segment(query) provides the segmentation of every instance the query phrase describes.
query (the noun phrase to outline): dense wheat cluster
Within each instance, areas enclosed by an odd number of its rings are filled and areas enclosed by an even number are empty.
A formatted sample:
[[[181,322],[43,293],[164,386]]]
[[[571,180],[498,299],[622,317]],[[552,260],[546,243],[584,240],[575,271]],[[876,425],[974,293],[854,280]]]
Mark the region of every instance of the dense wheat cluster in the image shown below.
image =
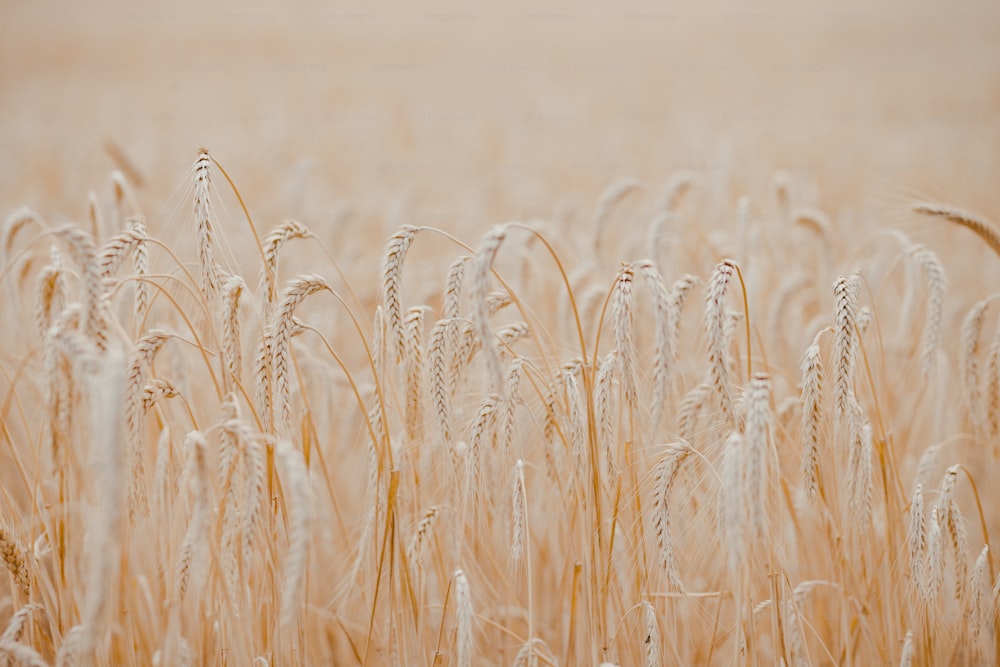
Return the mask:
[[[998,576],[989,541],[997,530],[994,442],[1000,428],[1000,346],[989,289],[949,290],[945,260],[898,229],[873,230],[861,244],[846,249],[844,226],[817,209],[805,185],[779,172],[766,192],[722,202],[712,174],[682,172],[657,183],[620,180],[609,185],[588,214],[504,222],[465,237],[430,226],[403,225],[380,245],[357,250],[381,262],[378,285],[353,284],[322,239],[302,222],[288,219],[266,230],[243,208],[236,227],[220,232],[218,201],[243,201],[220,162],[201,148],[180,195],[191,206],[176,225],[148,219],[126,176],[113,172],[105,201],[93,195],[86,222],[54,225],[43,212],[17,208],[2,223],[4,344],[2,554],[6,572],[0,652],[11,664],[448,664],[889,664],[988,663],[996,658]],[[915,202],[911,214],[969,228],[996,251],[997,230],[989,221],[944,205]],[[733,211],[733,221],[711,220],[712,211]]]
[[[993,0],[797,3],[790,0],[542,1],[174,0],[154,6],[103,0],[4,4],[0,40],[0,667],[313,667],[557,667],[1000,665],[1000,261],[1000,4]]]

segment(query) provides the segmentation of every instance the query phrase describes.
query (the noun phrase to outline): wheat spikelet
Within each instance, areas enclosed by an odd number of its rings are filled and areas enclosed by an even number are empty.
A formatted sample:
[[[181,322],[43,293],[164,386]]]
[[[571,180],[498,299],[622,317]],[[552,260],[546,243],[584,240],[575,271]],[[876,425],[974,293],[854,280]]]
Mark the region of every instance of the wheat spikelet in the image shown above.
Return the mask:
[[[769,311],[767,317],[770,324],[770,338],[777,344],[781,344],[784,338],[783,329],[784,331],[786,313],[795,295],[810,286],[812,280],[807,272],[794,272],[786,275],[779,284],[771,300]]]
[[[26,667],[49,667],[49,665],[40,653],[33,648],[19,642],[0,640],[0,655],[6,655],[8,659],[21,666]]]
[[[990,611],[987,600],[990,595],[990,586],[988,578],[989,545],[984,545],[978,556],[970,573],[968,586],[970,594],[966,603],[965,615],[970,629],[970,639],[974,652],[981,653],[981,639],[992,633],[992,623]]]
[[[926,376],[930,373],[935,359],[942,324],[944,299],[947,291],[947,282],[942,265],[936,254],[922,246],[916,246],[909,251],[912,259],[923,271],[927,283],[928,295],[928,300],[923,331],[921,366],[922,372]]]
[[[287,481],[283,487],[290,494],[289,505],[288,532],[289,544],[284,566],[280,617],[282,625],[286,625],[293,621],[300,606],[303,593],[301,589],[306,569],[311,536],[310,525],[313,502],[307,467],[302,452],[292,446],[290,442],[280,439],[275,446],[276,456],[283,466]]]
[[[192,501],[191,518],[186,531],[176,569],[175,595],[178,602],[184,599],[192,580],[199,591],[207,576],[206,563],[209,552],[208,535],[211,512],[210,485],[206,457],[207,441],[199,431],[190,431],[185,440],[185,447],[190,453],[189,470]]]
[[[835,281],[834,292],[836,301],[835,312],[835,348],[834,369],[835,401],[837,417],[842,417],[847,413],[849,396],[851,389],[857,344],[855,327],[856,323],[858,281],[855,274],[849,278],[841,276]]]
[[[80,268],[81,280],[83,293],[82,332],[102,349],[106,344],[106,324],[103,311],[103,285],[97,261],[97,250],[93,237],[80,227],[73,225],[66,225],[55,231],[67,244],[72,258]]]
[[[613,327],[617,353],[616,365],[624,399],[627,405],[634,409],[638,407],[637,377],[632,307],[632,293],[634,272],[631,264],[623,263],[617,275],[611,304]]]
[[[0,257],[5,265],[8,263],[10,254],[17,234],[27,225],[32,223],[44,230],[47,226],[43,218],[29,207],[23,206],[10,212],[6,217],[3,224],[0,228],[0,247],[3,253]]]
[[[426,308],[422,306],[417,306],[409,309],[404,321],[404,342],[405,352],[403,358],[406,393],[405,414],[406,430],[411,441],[418,441],[423,439],[423,353],[422,345],[424,313]]]
[[[195,164],[194,173],[194,210],[201,276],[201,286],[202,292],[206,299],[211,299],[219,285],[219,269],[214,258],[213,241],[213,231],[211,218],[210,189],[210,169],[212,160],[207,149],[200,147]]]
[[[30,596],[30,577],[27,562],[27,551],[13,535],[9,527],[0,523],[0,557],[21,593],[26,598]]]
[[[928,540],[925,522],[925,515],[922,486],[918,483],[910,507],[910,513],[907,532],[907,542],[911,580],[918,588],[924,585],[922,568],[928,545]]]
[[[456,640],[456,667],[471,667],[473,644],[473,610],[469,585],[463,570],[459,569],[454,572],[453,576],[456,600],[457,631]]]
[[[506,226],[497,225],[484,235],[473,261],[471,276],[471,290],[474,312],[474,321],[477,335],[486,355],[490,390],[497,393],[502,389],[503,369],[489,321],[488,289],[490,272],[497,253],[507,234]]]
[[[381,270],[380,302],[384,314],[387,337],[385,342],[392,351],[397,364],[405,353],[402,328],[403,324],[403,316],[401,298],[401,276],[405,256],[414,237],[419,230],[409,225],[401,227],[389,240],[384,253]]]
[[[784,625],[790,660],[790,665],[794,667],[806,667],[810,664],[808,657],[800,623],[799,610],[794,602],[786,602],[781,605],[785,613],[785,621]]]
[[[996,253],[1000,256],[1000,232],[988,221],[972,214],[947,205],[930,203],[919,203],[914,205],[912,210],[918,213],[941,218],[971,230],[981,238]]]
[[[241,566],[250,566],[241,562],[238,546],[241,515],[238,494],[239,469],[237,465],[241,451],[241,433],[248,429],[242,422],[235,394],[227,395],[221,406],[221,419],[219,431],[218,465],[217,482],[223,496],[218,511],[218,521],[221,527],[220,549],[222,561],[221,565],[227,584],[231,600],[236,602]]]
[[[677,420],[679,438],[692,443],[698,416],[708,400],[714,395],[712,382],[704,382],[690,390],[682,399],[678,409]]]
[[[642,186],[640,182],[630,178],[624,178],[613,183],[598,197],[594,215],[594,257],[600,257],[604,231],[611,214],[616,206],[629,194]]]
[[[440,511],[437,506],[431,506],[422,516],[417,526],[406,552],[407,561],[411,568],[412,574],[414,574],[423,567],[423,560],[424,546],[429,538],[431,530]]]
[[[508,460],[512,455],[512,447],[515,430],[515,411],[521,400],[519,395],[523,361],[521,358],[514,358],[508,366],[497,424],[497,436],[500,450]]]
[[[769,421],[770,378],[766,373],[754,373],[746,399],[745,430],[744,434],[747,508],[749,512],[749,521],[757,539],[764,539],[767,527],[766,523],[767,465],[769,449]]]
[[[822,417],[822,405],[823,373],[821,354],[818,340],[814,340],[804,354],[801,362],[802,382],[802,429],[803,445],[802,472],[804,485],[811,500],[816,501],[819,488],[819,446]]]
[[[994,336],[987,357],[987,372],[985,380],[986,390],[984,425],[987,429],[987,433],[991,436],[996,436],[1000,431],[1000,330]]]
[[[261,270],[259,285],[264,296],[265,316],[269,314],[278,295],[278,281],[279,277],[278,268],[280,251],[284,244],[293,239],[311,238],[312,234],[303,223],[291,219],[283,221],[266,235],[262,241],[263,251],[263,264]]]
[[[515,567],[521,562],[527,537],[527,522],[526,507],[527,503],[523,460],[518,459],[515,465],[514,480],[512,495],[511,542],[510,554],[512,563]]]
[[[709,357],[709,369],[711,386],[724,416],[729,423],[733,423],[733,401],[729,384],[727,364],[728,364],[725,301],[729,283],[736,268],[735,262],[727,259],[717,265],[708,285],[707,292],[705,318]]]
[[[288,433],[291,428],[291,405],[289,401],[291,390],[291,374],[290,343],[294,328],[293,313],[306,297],[321,291],[332,291],[325,279],[315,275],[305,275],[294,279],[282,292],[281,298],[268,326],[267,335],[270,341],[267,346],[270,352],[274,386],[273,397],[280,433]]]
[[[129,499],[128,503],[130,515],[144,514],[147,508],[144,463],[142,451],[142,431],[145,413],[144,390],[148,373],[156,354],[172,335],[162,330],[155,329],[149,331],[137,341],[126,372],[125,432],[130,468]]]
[[[912,667],[915,654],[915,647],[913,631],[912,630],[908,630],[905,636],[899,664],[900,667]]]
[[[944,536],[938,515],[938,509],[935,505],[931,512],[928,530],[927,547],[923,571],[923,579],[924,585],[917,588],[923,595],[924,604],[930,604],[939,599],[943,583],[945,566],[944,561]]]
[[[0,644],[7,644],[20,641],[21,637],[29,619],[34,612],[42,612],[44,615],[44,609],[41,604],[34,603],[25,605],[19,609],[11,617],[0,638]]]
[[[644,630],[645,637],[643,643],[645,650],[645,667],[658,667],[662,665],[662,661],[660,652],[661,644],[655,609],[649,601],[643,601],[641,604],[643,610]]]
[[[501,401],[500,397],[496,395],[488,395],[481,402],[470,431],[468,449],[467,498],[475,498],[480,487],[480,469],[484,446],[492,442],[495,435],[496,412]]]
[[[721,498],[722,506],[722,542],[726,550],[728,571],[731,577],[736,577],[744,560],[745,538],[743,527],[745,522],[746,498],[744,447],[743,437],[735,430],[728,437],[723,447],[723,454],[721,474],[722,488]]]
[[[670,493],[676,481],[682,465],[692,451],[691,447],[686,442],[680,441],[667,446],[662,459],[653,470],[654,485],[653,504],[653,529],[660,555],[660,561],[670,586],[675,590],[683,592],[684,588],[679,576],[675,555],[670,518]]]
[[[461,311],[461,294],[466,263],[472,258],[468,256],[460,256],[452,262],[447,271],[442,301],[442,315],[444,319],[456,319],[460,317]]]
[[[245,565],[253,562],[252,557],[256,531],[262,526],[267,499],[267,454],[262,436],[240,429],[243,448],[243,468],[246,486],[242,520],[242,558]]]
[[[948,468],[943,478],[937,502],[935,507],[937,518],[941,525],[942,530],[948,538],[952,553],[955,567],[955,599],[965,602],[966,588],[968,581],[968,539],[964,521],[957,503],[954,498],[954,492],[960,468],[955,465]]]
[[[848,471],[848,512],[853,525],[862,532],[871,522],[874,478],[873,467],[873,436],[871,424],[865,419],[861,408],[852,396],[849,400],[850,404],[849,424],[852,442],[849,454]]]
[[[447,342],[447,332],[452,320],[439,320],[431,330],[428,341],[427,358],[427,373],[429,380],[429,391],[434,412],[434,416],[443,438],[445,445],[450,449],[453,442],[451,415],[452,411],[451,402],[451,392],[452,376],[450,372],[450,364],[447,358],[449,349]]]
[[[981,385],[979,376],[978,357],[982,327],[985,320],[987,308],[1000,294],[994,294],[976,303],[963,320],[961,331],[960,365],[963,391],[967,409],[974,425],[979,428],[983,428],[985,416],[983,412]]]
[[[174,398],[179,395],[177,388],[171,381],[160,378],[156,378],[144,386],[141,394],[142,410],[147,413],[155,404],[164,399]]]
[[[239,312],[240,297],[247,288],[243,278],[235,274],[228,277],[222,287],[222,298],[223,310],[221,319],[222,323],[222,351],[223,361],[230,377],[237,381],[241,380],[242,364],[242,355],[241,332]]]
[[[61,256],[57,249],[54,245],[51,249],[51,262],[42,269],[36,280],[36,312],[35,319],[39,334],[44,337],[53,324],[55,316],[62,311],[65,305],[67,286]]]
[[[603,453],[603,457],[607,479],[613,479],[618,473],[616,438],[615,430],[616,426],[616,400],[613,382],[616,374],[617,352],[612,349],[601,362],[596,375],[594,386],[594,406],[596,418],[598,448]]]
[[[261,336],[256,347],[253,362],[254,401],[257,413],[260,419],[262,432],[269,433],[273,432],[274,416],[274,404],[273,395],[274,377],[272,360],[273,356],[271,346],[273,342],[269,325]]]
[[[530,337],[530,330],[527,324],[523,322],[516,322],[497,329],[495,334],[500,346],[500,351],[504,352],[510,349],[517,341]]]
[[[660,273],[653,262],[649,260],[642,260],[635,265],[645,279],[653,296],[655,315],[655,347],[653,365],[653,376],[654,384],[650,420],[650,433],[655,434],[661,420],[671,383],[671,372],[676,356],[676,339],[673,334],[680,314],[672,309],[673,302]]]
[[[150,274],[150,265],[148,235],[144,219],[140,215],[130,219],[128,229],[140,239],[133,249],[132,259],[134,268],[139,279],[134,284],[135,321],[137,327],[141,326],[148,311],[150,302],[149,293],[149,287],[143,279]]]

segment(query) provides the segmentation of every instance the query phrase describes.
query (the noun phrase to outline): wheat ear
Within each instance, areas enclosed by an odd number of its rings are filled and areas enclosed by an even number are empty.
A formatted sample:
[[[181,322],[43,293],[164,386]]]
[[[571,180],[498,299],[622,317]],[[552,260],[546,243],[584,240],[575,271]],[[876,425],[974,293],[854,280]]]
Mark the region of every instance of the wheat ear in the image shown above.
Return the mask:
[[[654,469],[653,528],[660,554],[660,561],[670,586],[675,590],[683,592],[684,588],[679,576],[670,521],[670,494],[683,464],[693,450],[686,442],[681,441],[667,446],[663,458]]]
[[[708,344],[710,382],[723,414],[728,422],[732,423],[734,410],[727,369],[728,357],[726,349],[728,338],[726,331],[726,316],[725,301],[729,283],[736,269],[736,263],[727,259],[717,265],[708,285],[706,301],[705,321]]]
[[[919,203],[913,206],[913,211],[918,213],[940,218],[969,229],[979,236],[994,252],[1000,255],[1000,231],[991,223],[975,215],[947,205],[930,203]]]
[[[506,225],[496,225],[483,237],[472,264],[471,286],[476,332],[486,355],[490,381],[489,385],[492,392],[501,392],[503,379],[503,369],[489,319],[488,293],[490,272],[497,253],[507,234]]]
[[[210,190],[211,158],[207,149],[200,148],[195,164],[194,173],[194,210],[201,276],[201,289],[206,298],[210,299],[215,293],[219,285],[219,270],[214,257],[213,240],[213,230],[211,218]]]
[[[618,377],[621,385],[626,405],[633,409],[638,408],[638,396],[635,343],[634,339],[632,306],[634,270],[631,264],[623,263],[617,275],[611,303],[615,346],[618,353],[617,362]]]
[[[930,375],[935,358],[942,324],[944,300],[947,292],[947,282],[942,264],[935,253],[924,247],[917,245],[910,250],[910,255],[913,260],[923,271],[927,285],[928,297],[923,333],[921,363],[921,368],[924,376]]]
[[[639,181],[629,178],[625,178],[612,183],[599,197],[595,208],[594,219],[594,256],[599,257],[603,241],[604,229],[615,207],[629,194],[643,186]]]
[[[280,617],[282,625],[287,625],[293,621],[303,598],[302,584],[306,569],[311,536],[310,526],[313,502],[307,466],[302,451],[294,448],[289,441],[279,440],[275,446],[275,453],[283,468],[287,481],[284,487],[290,495],[289,504],[288,535],[289,543],[284,568]]]
[[[819,447],[822,422],[823,370],[818,336],[804,353],[801,364],[802,380],[802,433],[803,443],[802,472],[804,484],[810,499],[816,501],[819,489]]]
[[[746,413],[744,438],[746,481],[746,497],[750,523],[757,539],[764,539],[766,533],[767,466],[769,451],[769,422],[770,379],[766,373],[756,373],[751,381],[746,401]]]
[[[381,274],[380,301],[383,308],[387,337],[385,342],[392,351],[393,356],[398,363],[405,353],[403,337],[403,316],[401,296],[403,263],[407,252],[419,228],[406,225],[399,229],[388,241],[382,261]]]
[[[856,274],[848,278],[841,276],[836,281],[834,287],[835,301],[835,352],[834,367],[835,401],[837,416],[842,417],[848,413],[848,400],[851,389],[857,347],[856,330],[857,296],[859,284]]]
[[[470,589],[467,578],[462,569],[457,569],[453,576],[456,600],[457,631],[456,640],[456,667],[470,667],[472,662],[473,642],[473,610]]]
[[[263,251],[263,261],[259,284],[264,295],[265,315],[269,315],[274,303],[278,296],[278,282],[279,278],[278,267],[281,248],[290,240],[309,238],[313,236],[304,224],[295,220],[284,220],[267,234],[262,241]]]

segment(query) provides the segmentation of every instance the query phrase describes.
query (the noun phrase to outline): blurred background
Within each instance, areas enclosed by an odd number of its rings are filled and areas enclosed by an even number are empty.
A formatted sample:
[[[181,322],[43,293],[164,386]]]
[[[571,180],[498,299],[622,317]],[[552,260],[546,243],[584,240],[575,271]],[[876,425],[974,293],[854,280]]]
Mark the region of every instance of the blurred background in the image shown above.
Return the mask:
[[[83,219],[87,191],[106,193],[110,169],[128,166],[150,217],[185,183],[198,146],[206,146],[227,169],[260,219],[295,217],[315,223],[343,214],[403,207],[416,219],[469,220],[485,226],[514,216],[549,215],[559,206],[589,206],[609,182],[624,175],[659,183],[677,169],[729,170],[734,195],[763,193],[777,168],[819,184],[817,203],[834,215],[846,207],[869,207],[878,216],[915,196],[942,199],[1000,218],[1000,4],[996,0],[806,3],[668,3],[630,0],[613,3],[432,2],[428,3],[294,2],[277,5],[243,0],[221,3],[3,2],[0,30],[0,199],[7,210],[25,203],[53,219]]]

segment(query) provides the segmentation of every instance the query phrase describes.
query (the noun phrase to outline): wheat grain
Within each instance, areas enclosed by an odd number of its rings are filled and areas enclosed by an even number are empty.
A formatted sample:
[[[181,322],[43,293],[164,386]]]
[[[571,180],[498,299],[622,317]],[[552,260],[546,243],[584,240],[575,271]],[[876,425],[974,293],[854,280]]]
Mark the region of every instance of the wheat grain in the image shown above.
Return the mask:
[[[922,486],[918,483],[910,507],[910,513],[907,532],[907,540],[911,581],[917,588],[922,587],[925,583],[922,578],[922,565],[927,552],[928,540],[925,523],[924,506]]]
[[[194,582],[196,590],[200,591],[208,574],[206,560],[209,554],[208,535],[211,512],[210,485],[206,457],[208,444],[201,432],[193,431],[186,436],[185,447],[190,453],[189,470],[192,500],[191,518],[186,531],[176,569],[175,593],[177,601],[183,601],[191,583]]]
[[[473,304],[476,333],[486,355],[490,392],[498,392],[502,390],[503,370],[489,320],[488,288],[490,272],[497,253],[507,234],[506,225],[496,225],[483,237],[472,264],[471,281],[471,293]]]
[[[275,453],[284,470],[287,480],[283,487],[289,494],[288,538],[289,542],[284,568],[280,617],[282,625],[287,625],[293,621],[303,598],[302,587],[309,551],[311,534],[310,527],[313,501],[307,466],[301,451],[293,447],[289,441],[279,439],[275,446]]]
[[[13,535],[9,527],[0,523],[0,557],[9,572],[22,595],[26,598],[30,596],[30,577],[27,562],[28,555],[26,550]]]
[[[235,381],[240,381],[242,373],[242,354],[241,331],[239,312],[239,305],[241,296],[246,289],[246,285],[242,277],[235,275],[230,275],[222,286],[223,299],[222,326],[222,351],[223,361],[230,377]]]
[[[678,566],[676,560],[670,518],[670,493],[675,484],[682,465],[693,450],[686,442],[680,441],[667,446],[662,459],[653,470],[654,485],[653,504],[653,530],[659,550],[661,564],[669,584],[673,589],[683,592],[684,588],[679,576]]]
[[[841,418],[847,414],[849,396],[851,389],[857,344],[855,327],[856,323],[858,281],[855,274],[849,278],[840,276],[835,283],[834,292],[836,301],[835,314],[835,346],[834,369],[835,403],[837,417]]]
[[[654,322],[655,330],[655,347],[653,363],[653,380],[654,386],[651,400],[650,415],[650,433],[656,433],[664,412],[664,405],[668,397],[671,380],[671,372],[676,356],[676,339],[674,335],[675,326],[680,317],[679,312],[673,311],[673,303],[659,270],[651,260],[641,260],[634,265],[644,277],[653,297],[655,316]]]
[[[615,207],[630,193],[642,187],[642,183],[630,178],[623,178],[611,184],[599,197],[596,204],[594,216],[594,257],[599,259],[603,241],[604,229]]]
[[[523,461],[519,458],[515,464],[514,481],[512,496],[511,533],[511,546],[510,551],[511,561],[515,566],[519,565],[523,556],[527,537],[527,519],[526,510],[527,502]]]
[[[656,667],[662,665],[662,661],[660,653],[661,643],[655,610],[651,603],[644,601],[641,604],[643,611],[645,637],[643,643],[645,650],[645,667]]]
[[[974,425],[978,428],[983,428],[985,416],[982,409],[982,397],[978,367],[978,356],[981,333],[988,307],[1000,294],[994,294],[977,302],[964,318],[961,328],[960,366],[962,379],[962,386],[967,409]]]
[[[273,398],[280,433],[288,433],[291,428],[291,406],[289,400],[291,389],[291,375],[290,342],[293,331],[293,313],[306,297],[321,291],[332,291],[325,279],[316,275],[305,275],[294,279],[282,292],[281,298],[268,326],[267,335],[269,342],[267,346],[271,356],[270,363],[273,375]]]
[[[912,630],[908,630],[905,636],[899,664],[902,667],[912,667],[914,656],[915,658],[915,647],[913,631]]]
[[[278,295],[279,263],[280,252],[285,243],[294,239],[312,238],[312,234],[303,223],[290,219],[282,222],[268,233],[262,241],[263,251],[263,261],[259,285],[264,296],[265,316],[269,315],[271,310]]]
[[[473,610],[470,589],[467,578],[462,570],[458,569],[453,573],[456,601],[457,630],[456,643],[456,667],[470,667],[472,659],[473,645]]]
[[[729,283],[736,268],[735,262],[727,259],[717,265],[708,285],[706,299],[705,322],[708,345],[710,382],[722,412],[727,421],[732,423],[734,410],[727,369],[728,359],[726,348],[728,338],[726,334],[726,316],[725,301]]]
[[[194,211],[201,277],[201,290],[206,299],[211,299],[218,288],[219,282],[219,268],[214,258],[213,239],[213,230],[211,216],[210,187],[211,164],[212,160],[207,149],[200,147],[194,169]]]
[[[65,306],[67,287],[62,259],[57,249],[54,245],[51,249],[51,262],[42,269],[36,280],[36,314],[35,319],[39,334],[44,337],[53,324],[55,316],[61,312]]]
[[[770,379],[766,373],[756,373],[751,381],[749,391],[746,397],[746,413],[744,434],[746,483],[746,499],[749,512],[749,521],[757,539],[763,539],[766,534],[768,462],[769,450],[769,421]]]
[[[380,302],[384,314],[387,338],[385,342],[392,351],[397,364],[405,353],[403,338],[403,317],[401,297],[401,274],[406,254],[418,230],[411,226],[403,226],[388,241],[383,258],[381,272]]]
[[[515,431],[515,411],[521,400],[519,393],[522,371],[523,360],[515,357],[508,366],[497,423],[497,436],[500,450],[508,460],[512,455],[512,447]]]
[[[623,263],[617,275],[611,303],[613,328],[614,331],[618,377],[626,405],[633,409],[638,408],[638,398],[636,360],[636,354],[633,327],[632,298],[633,280],[634,274],[632,264]]]
[[[804,485],[811,500],[816,501],[819,489],[819,449],[822,418],[823,372],[820,347],[816,339],[804,353],[801,363],[802,381],[802,432],[803,442],[802,473]]]
[[[427,355],[427,372],[429,380],[429,390],[435,418],[446,446],[450,449],[453,441],[451,418],[451,392],[452,376],[450,372],[450,364],[447,359],[448,354],[447,333],[451,320],[439,320],[431,330],[429,335]]]
[[[912,259],[923,271],[927,283],[928,295],[928,303],[926,311],[922,345],[921,366],[922,372],[926,376],[931,372],[933,363],[936,358],[936,353],[942,324],[944,299],[947,291],[947,282],[942,264],[935,253],[921,246],[915,246],[910,252]]]
[[[596,375],[594,393],[598,446],[603,455],[606,478],[611,480],[618,474],[617,455],[617,445],[615,435],[616,424],[615,395],[613,389],[613,381],[616,373],[617,351],[611,350],[602,360]]]

